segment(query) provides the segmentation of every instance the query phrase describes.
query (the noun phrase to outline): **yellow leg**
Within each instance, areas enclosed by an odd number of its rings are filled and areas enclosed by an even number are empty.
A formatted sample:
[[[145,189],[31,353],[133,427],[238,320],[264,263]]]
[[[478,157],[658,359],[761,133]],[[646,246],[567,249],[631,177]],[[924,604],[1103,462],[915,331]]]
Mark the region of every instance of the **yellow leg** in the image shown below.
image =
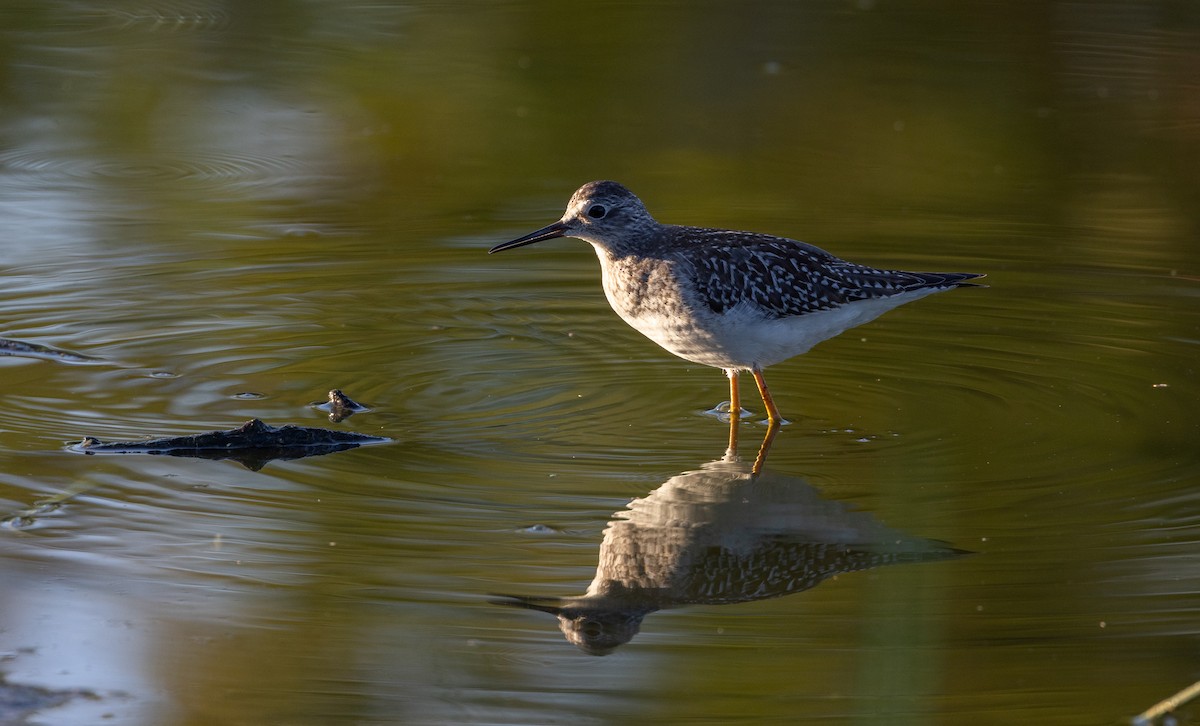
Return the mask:
[[[738,382],[738,371],[734,369],[726,369],[726,373],[730,381],[729,424],[730,422],[729,442],[726,454],[730,456],[735,456],[738,444],[738,427],[740,420],[740,402]]]
[[[756,368],[751,371],[757,385],[760,395],[767,410],[769,424],[776,425],[782,424],[784,421],[777,408],[770,394],[761,371]]]
[[[740,419],[741,408],[738,381],[739,372],[734,369],[729,369],[725,371],[729,378],[730,384],[730,398],[729,411],[732,420]]]

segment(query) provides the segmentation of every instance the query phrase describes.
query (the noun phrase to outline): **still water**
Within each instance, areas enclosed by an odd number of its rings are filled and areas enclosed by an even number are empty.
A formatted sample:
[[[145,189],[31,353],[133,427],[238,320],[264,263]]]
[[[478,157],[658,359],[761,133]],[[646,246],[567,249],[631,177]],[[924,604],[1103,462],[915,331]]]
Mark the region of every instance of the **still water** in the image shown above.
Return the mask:
[[[1200,176],[1200,16],[1192,4],[1167,2],[634,4],[140,1],[101,3],[16,1],[0,10],[0,338],[18,342],[0,352],[0,721],[39,724],[845,723],[894,724],[1119,724],[1200,678]],[[672,359],[607,309],[590,247],[569,239],[489,257],[487,248],[553,221],[576,186],[596,177],[622,180],[661,221],[749,229],[805,239],[850,259],[886,267],[986,272],[988,286],[921,299],[768,371],[777,402],[790,420],[756,464],[766,427],[749,418],[730,453],[726,425],[704,413],[729,395],[721,372]],[[235,428],[251,418],[387,437],[392,443],[247,467],[237,461],[143,455],[88,456],[68,448],[84,438],[131,441]],[[372,409],[335,423],[313,405],[337,387]],[[1200,720],[1195,704],[1177,712],[1180,724]],[[622,585],[602,597],[592,582]]]

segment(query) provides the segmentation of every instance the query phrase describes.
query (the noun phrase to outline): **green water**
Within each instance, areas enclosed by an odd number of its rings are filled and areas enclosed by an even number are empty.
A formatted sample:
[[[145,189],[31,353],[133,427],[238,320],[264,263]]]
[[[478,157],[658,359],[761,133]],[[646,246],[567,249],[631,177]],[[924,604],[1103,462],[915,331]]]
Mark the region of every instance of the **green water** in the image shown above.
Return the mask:
[[[73,351],[98,361],[0,355],[0,681],[63,695],[31,724],[622,724],[627,723],[1118,724],[1200,678],[1200,383],[1200,109],[1195,102],[1200,15],[1191,3],[608,3],[68,2],[9,2],[0,14],[0,337]],[[888,267],[986,272],[988,286],[921,299],[767,372],[788,425],[777,435],[764,468],[770,494],[710,474],[747,471],[766,429],[752,419],[740,428],[740,461],[724,461],[727,428],[703,412],[729,396],[722,374],[668,356],[609,311],[589,245],[569,239],[487,257],[486,249],[557,219],[575,187],[601,177],[626,183],[661,221],[749,229],[804,239],[853,260]],[[602,658],[579,651],[546,613],[494,604],[496,596],[579,597],[632,526],[628,541],[695,555],[715,532],[748,560],[769,542],[814,567],[811,545],[871,536],[972,552],[839,574],[765,599],[697,597],[646,614],[636,635]],[[65,448],[86,436],[122,441],[232,428],[251,418],[388,436],[396,443],[246,468],[235,462],[157,456],[85,456]],[[337,424],[309,406],[334,387],[373,408]],[[731,593],[765,572],[712,567],[709,591]],[[1200,721],[1195,704],[1179,712],[1180,724]],[[763,412],[746,380],[742,404]]]

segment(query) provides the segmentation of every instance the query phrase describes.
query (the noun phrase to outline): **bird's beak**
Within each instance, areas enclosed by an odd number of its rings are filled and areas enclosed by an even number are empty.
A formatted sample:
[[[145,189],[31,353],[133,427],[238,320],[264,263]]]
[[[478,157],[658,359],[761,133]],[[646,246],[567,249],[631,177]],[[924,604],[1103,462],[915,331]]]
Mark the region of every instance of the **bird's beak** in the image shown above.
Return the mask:
[[[557,616],[563,611],[562,606],[553,604],[562,601],[558,598],[546,597],[531,597],[508,595],[497,595],[492,599],[488,601],[492,604],[529,609],[549,613]]]
[[[542,241],[566,236],[567,225],[561,220],[514,240],[496,245],[489,250],[489,254],[516,248]]]

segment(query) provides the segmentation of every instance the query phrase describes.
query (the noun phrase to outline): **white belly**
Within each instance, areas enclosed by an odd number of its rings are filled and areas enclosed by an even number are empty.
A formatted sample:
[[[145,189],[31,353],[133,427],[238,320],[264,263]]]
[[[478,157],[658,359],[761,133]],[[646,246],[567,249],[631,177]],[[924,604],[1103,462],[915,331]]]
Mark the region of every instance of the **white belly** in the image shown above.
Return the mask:
[[[730,370],[761,369],[804,353],[817,344],[849,329],[867,322],[900,305],[937,292],[939,288],[929,288],[849,303],[838,308],[780,318],[769,317],[752,302],[743,302],[718,315],[685,284],[691,270],[675,268],[678,262],[653,257],[613,259],[603,247],[593,243],[601,263],[604,290],[610,305],[626,322],[671,353],[695,363]]]
[[[804,353],[817,344],[851,328],[865,323],[900,305],[934,293],[937,289],[927,289],[881,298],[854,302],[839,308],[783,318],[767,319],[751,304],[743,303],[719,315],[705,309],[688,315],[650,314],[633,315],[622,311],[617,305],[613,306],[625,321],[670,352],[689,361],[718,368],[742,370],[761,369]]]

